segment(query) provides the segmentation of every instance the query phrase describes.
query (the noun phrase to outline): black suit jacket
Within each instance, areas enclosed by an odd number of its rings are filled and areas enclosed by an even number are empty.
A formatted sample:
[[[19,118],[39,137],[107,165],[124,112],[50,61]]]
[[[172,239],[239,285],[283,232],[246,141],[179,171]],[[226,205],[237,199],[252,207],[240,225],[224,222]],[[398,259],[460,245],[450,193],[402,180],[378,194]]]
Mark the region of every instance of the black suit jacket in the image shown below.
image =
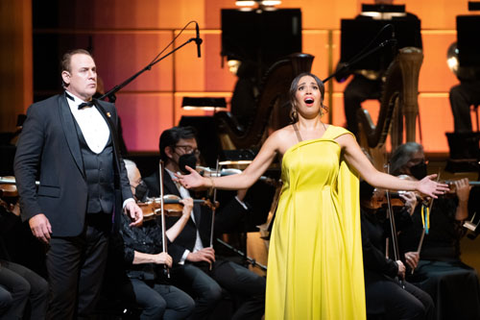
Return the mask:
[[[27,112],[27,117],[22,130],[17,147],[14,166],[17,185],[19,193],[23,220],[27,220],[39,213],[45,214],[52,226],[52,235],[59,237],[79,235],[84,228],[88,193],[83,161],[78,137],[73,117],[64,93],[31,105]],[[131,198],[132,194],[123,161],[119,155],[118,159],[114,154],[114,167],[116,179],[115,183],[116,189],[123,199]],[[118,117],[114,105],[103,101],[97,101],[101,115],[116,128]],[[37,190],[35,184],[36,178],[41,182]],[[112,142],[115,135],[111,133]],[[114,153],[121,154],[115,149]],[[111,132],[113,127],[109,126]],[[100,110],[104,109],[105,113]]]
[[[208,207],[198,204],[194,204],[194,214],[195,222],[189,219],[183,230],[175,240],[168,248],[168,253],[172,256],[174,263],[178,263],[186,249],[192,252],[195,244],[197,227],[204,247],[210,247],[210,236],[212,212]],[[248,212],[236,199],[233,199],[216,210],[215,219],[215,234],[220,234],[234,225]],[[157,172],[144,179],[149,189],[149,197],[158,197],[160,193],[159,190],[159,176]],[[179,191],[168,173],[164,169],[164,193],[180,196]],[[167,219],[167,228],[174,224],[173,219]]]

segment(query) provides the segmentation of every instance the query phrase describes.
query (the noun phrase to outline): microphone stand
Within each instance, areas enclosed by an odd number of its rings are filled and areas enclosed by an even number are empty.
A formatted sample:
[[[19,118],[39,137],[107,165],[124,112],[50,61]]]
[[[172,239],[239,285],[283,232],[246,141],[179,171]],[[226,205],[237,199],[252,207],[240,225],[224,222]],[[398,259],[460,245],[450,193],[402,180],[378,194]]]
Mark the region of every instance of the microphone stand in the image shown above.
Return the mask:
[[[235,248],[227,243],[223,241],[218,238],[216,238],[216,241],[223,245],[227,248],[229,249],[243,258],[254,267],[256,266],[263,270],[263,271],[267,271],[267,267],[259,263],[254,259],[250,257],[243,252]]]
[[[203,40],[200,38],[191,38],[185,42],[178,47],[169,52],[163,56],[153,61],[145,67],[129,78],[122,83],[114,87],[106,93],[99,97],[98,100],[102,100],[108,96],[109,101],[113,103],[116,99],[115,94],[117,92],[127,85],[147,70],[150,71],[153,66],[164,59],[177,51],[189,43],[193,41],[197,42]]]
[[[329,76],[323,80],[322,79],[323,83],[327,82],[327,81],[341,73],[347,71],[350,67],[354,65],[366,57],[385,47],[390,44],[394,46],[397,42],[397,40],[395,39],[388,39],[379,44],[378,46],[372,49],[357,57],[352,59],[352,61],[348,62],[339,69]]]

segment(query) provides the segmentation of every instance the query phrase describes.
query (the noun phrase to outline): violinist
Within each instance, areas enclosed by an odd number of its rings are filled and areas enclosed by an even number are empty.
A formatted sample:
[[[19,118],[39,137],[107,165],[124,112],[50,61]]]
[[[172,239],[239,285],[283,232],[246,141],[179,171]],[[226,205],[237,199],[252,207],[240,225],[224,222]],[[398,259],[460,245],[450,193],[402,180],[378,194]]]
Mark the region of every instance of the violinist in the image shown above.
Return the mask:
[[[462,226],[464,220],[468,219],[468,205],[470,190],[468,179],[462,179],[455,182],[455,197],[441,197],[434,200],[430,210],[418,206],[412,216],[413,224],[402,233],[399,238],[400,244],[403,250],[409,252],[419,252],[418,266],[412,271],[407,271],[407,278],[431,295],[436,304],[437,313],[446,319],[456,318],[461,314],[463,319],[480,319],[480,291],[477,273],[473,269],[462,262],[460,255],[460,241],[466,232]],[[405,174],[417,179],[422,179],[427,173],[424,151],[422,145],[414,142],[409,142],[398,147],[392,155],[391,162],[392,173],[396,175]],[[412,267],[407,259],[406,263]]]
[[[392,234],[390,226],[386,218],[386,206],[379,206],[385,198],[384,192],[370,186],[366,181],[361,181],[360,188],[361,222],[365,285],[367,316],[381,315],[387,319],[435,319],[435,309],[433,301],[427,293],[410,283],[404,281],[406,268],[403,262],[386,256],[386,238],[392,239]],[[400,231],[411,223],[410,213],[416,205],[416,197],[410,192],[399,195],[406,204],[399,210],[395,210],[395,218],[396,230]]]
[[[169,254],[173,257],[172,283],[192,294],[195,299],[195,308],[192,319],[204,319],[208,317],[222,298],[222,288],[234,295],[238,295],[242,302],[240,306],[235,310],[232,318],[245,319],[260,319],[264,314],[265,279],[250,271],[246,268],[230,261],[217,259],[214,248],[210,246],[212,210],[205,206],[201,206],[196,204],[185,227],[177,238],[169,247]],[[163,185],[166,194],[174,194],[184,199],[190,197],[189,191],[172,180],[174,173],[186,170],[180,166],[187,164],[192,168],[196,166],[199,154],[195,130],[191,127],[174,127],[163,132],[160,137],[160,158],[165,162],[164,179]],[[233,199],[215,213],[215,232],[220,232],[225,228],[238,223],[239,219],[247,213],[247,206],[242,202],[245,192],[237,192],[237,198]],[[155,173],[145,179],[151,197],[159,195],[159,174]]]
[[[0,193],[1,198],[0,201],[0,319],[23,319],[24,315],[28,314],[30,319],[45,319],[47,304],[48,284],[46,280],[33,271],[23,266],[12,261],[5,244],[6,240],[4,237],[14,225],[20,222],[20,208],[18,203],[13,203],[4,193],[3,187]],[[29,312],[25,311],[29,308]],[[9,185],[14,187],[16,185]]]
[[[194,301],[188,294],[170,284],[164,272],[164,266],[172,268],[172,257],[166,252],[161,251],[163,242],[161,223],[159,218],[144,220],[142,226],[132,228],[130,218],[125,215],[122,215],[119,231],[124,260],[128,281],[122,288],[123,294],[128,295],[127,289],[133,290],[136,304],[142,309],[140,319],[185,319],[191,314],[194,308]],[[166,231],[167,247],[173,242],[185,225],[190,216],[193,205],[193,200],[189,198],[180,201],[183,205],[182,215],[174,225]],[[133,161],[124,160],[134,197],[136,197],[136,191],[141,183],[140,172]]]

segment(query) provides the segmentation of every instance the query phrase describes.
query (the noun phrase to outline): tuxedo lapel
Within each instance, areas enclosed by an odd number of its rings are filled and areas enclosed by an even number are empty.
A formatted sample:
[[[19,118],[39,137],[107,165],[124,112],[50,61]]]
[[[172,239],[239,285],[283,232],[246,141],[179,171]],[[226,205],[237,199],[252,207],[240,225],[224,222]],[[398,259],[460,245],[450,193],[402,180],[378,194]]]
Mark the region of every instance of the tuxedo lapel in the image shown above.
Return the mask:
[[[65,94],[58,96],[58,104],[59,112],[64,134],[70,151],[75,162],[83,177],[85,177],[84,167],[83,163],[83,159],[81,154],[80,145],[77,132],[75,123],[68,104],[66,100]]]

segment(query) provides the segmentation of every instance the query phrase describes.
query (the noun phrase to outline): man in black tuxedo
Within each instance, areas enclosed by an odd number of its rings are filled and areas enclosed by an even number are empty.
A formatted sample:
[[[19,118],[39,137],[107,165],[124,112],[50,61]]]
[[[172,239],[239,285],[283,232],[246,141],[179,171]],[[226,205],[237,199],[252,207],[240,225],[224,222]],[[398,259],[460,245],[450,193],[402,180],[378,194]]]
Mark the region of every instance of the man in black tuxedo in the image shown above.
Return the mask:
[[[78,49],[66,53],[61,61],[62,70],[61,75],[65,92],[34,104],[29,107],[17,148],[14,166],[22,211],[22,220],[27,220],[34,236],[48,245],[46,261],[50,289],[47,319],[67,319],[87,317],[92,313],[99,293],[106,262],[108,237],[111,228],[112,214],[118,215],[123,207],[133,221],[132,226],[142,222],[142,212],[133,199],[126,171],[117,146],[116,136],[117,114],[113,104],[93,99],[96,89],[97,76],[95,62],[88,51]],[[40,179],[40,185],[36,189],[35,179]]]
[[[231,293],[240,296],[243,302],[237,309],[232,319],[261,319],[264,313],[265,287],[265,279],[250,271],[246,268],[230,261],[217,259],[214,250],[210,245],[210,234],[212,217],[211,210],[207,207],[196,204],[188,221],[181,233],[169,247],[168,252],[173,257],[172,283],[187,291],[193,292],[196,304],[192,319],[203,319],[208,317],[222,297],[222,287]],[[165,194],[174,194],[186,199],[190,197],[189,191],[171,179],[181,170],[180,164],[184,163],[192,167],[196,164],[199,153],[194,129],[190,127],[174,127],[163,132],[160,138],[160,157],[165,163],[164,177],[163,185]],[[238,193],[236,197],[215,213],[215,231],[220,233],[238,223],[239,219],[247,213],[247,207],[242,201],[246,191]],[[150,196],[159,196],[159,174],[156,173],[144,179],[148,187]]]

